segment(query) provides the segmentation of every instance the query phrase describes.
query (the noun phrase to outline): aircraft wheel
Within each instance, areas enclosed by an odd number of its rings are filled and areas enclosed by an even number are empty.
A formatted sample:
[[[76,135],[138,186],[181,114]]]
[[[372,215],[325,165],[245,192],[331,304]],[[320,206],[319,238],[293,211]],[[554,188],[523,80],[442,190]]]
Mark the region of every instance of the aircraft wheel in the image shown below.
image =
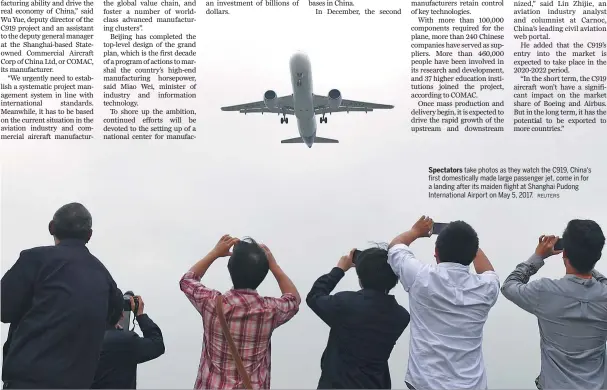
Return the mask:
[[[288,118],[284,118],[285,124],[288,124]]]
[[[284,118],[280,118],[280,123],[283,124],[284,122]]]

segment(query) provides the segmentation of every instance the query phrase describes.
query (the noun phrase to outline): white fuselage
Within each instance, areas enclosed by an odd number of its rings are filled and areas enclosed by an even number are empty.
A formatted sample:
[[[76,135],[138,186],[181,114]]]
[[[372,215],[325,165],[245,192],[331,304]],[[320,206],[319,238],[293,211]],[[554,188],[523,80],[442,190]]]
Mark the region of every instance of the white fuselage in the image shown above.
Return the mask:
[[[311,65],[308,57],[302,53],[295,53],[290,60],[290,69],[293,94],[294,109],[299,133],[306,145],[310,147],[314,142],[317,128],[315,119],[313,93],[313,86],[311,70]]]

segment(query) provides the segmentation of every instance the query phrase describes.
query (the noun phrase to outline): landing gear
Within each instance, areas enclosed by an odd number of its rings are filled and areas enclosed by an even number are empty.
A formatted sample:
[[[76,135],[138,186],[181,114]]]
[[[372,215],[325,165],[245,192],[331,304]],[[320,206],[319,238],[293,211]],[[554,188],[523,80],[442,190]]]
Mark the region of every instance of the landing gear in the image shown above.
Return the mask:
[[[280,123],[283,124],[288,124],[288,119],[285,115],[284,117],[280,119]]]
[[[323,113],[323,115],[320,119],[320,123],[324,123],[326,124],[328,120],[328,119]]]

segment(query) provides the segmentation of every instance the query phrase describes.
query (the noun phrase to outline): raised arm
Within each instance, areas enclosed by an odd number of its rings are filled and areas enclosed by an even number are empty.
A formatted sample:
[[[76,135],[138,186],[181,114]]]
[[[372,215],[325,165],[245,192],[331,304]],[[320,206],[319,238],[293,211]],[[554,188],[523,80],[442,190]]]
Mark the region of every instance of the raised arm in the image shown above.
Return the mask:
[[[220,292],[208,288],[199,281],[201,279],[214,261],[221,257],[231,256],[230,250],[239,240],[228,235],[224,235],[210,252],[206,256],[191,267],[182,277],[180,281],[180,288],[196,309],[202,313],[203,310],[212,308],[210,304]]]
[[[483,251],[479,248],[476,256],[473,262],[474,267],[477,274],[481,274],[488,271],[494,271],[494,269],[490,261]]]
[[[429,217],[422,216],[413,226],[410,230],[403,233],[394,238],[390,244],[388,255],[388,263],[391,267],[393,271],[398,277],[405,290],[409,291],[419,273],[423,268],[429,266],[420,262],[415,256],[408,246],[417,239],[423,237],[429,237],[433,222]]]
[[[207,271],[212,263],[219,258],[229,256],[231,255],[230,249],[240,240],[238,238],[234,238],[228,235],[224,235],[219,241],[213,249],[202,259],[195,264],[190,268],[189,272],[193,273],[196,278],[201,279]]]
[[[347,255],[341,257],[337,265],[327,274],[323,275],[316,280],[306,298],[306,302],[313,312],[319,316],[327,325],[332,326],[341,315],[339,298],[335,296],[330,295],[338,283],[344,276],[346,272],[354,266],[352,260],[355,248]]]
[[[261,247],[266,253],[268,259],[269,265],[270,270],[275,278],[278,284],[282,294],[291,294],[295,296],[298,304],[299,305],[301,301],[300,295],[296,287],[292,281],[281,268],[276,261],[274,256],[267,246],[262,244]]]
[[[143,334],[142,338],[135,334],[134,345],[134,357],[137,364],[146,362],[155,359],[165,353],[165,347],[162,333],[159,327],[152,321],[148,315],[144,313],[144,303],[142,297],[136,297],[139,301],[138,311],[136,314],[136,319]],[[131,297],[131,305],[134,310],[134,299],[136,298]]]
[[[592,277],[596,279],[599,282],[603,284],[607,284],[607,278],[598,271],[595,269],[594,268],[591,272]]]
[[[292,281],[281,268],[277,263],[274,256],[267,246],[262,244],[261,247],[266,253],[268,260],[270,270],[274,276],[278,284],[282,294],[281,298],[274,298],[268,297],[264,298],[266,305],[273,308],[276,314],[274,317],[273,328],[276,328],[284,324],[293,318],[298,313],[301,300],[300,294]]]
[[[540,236],[538,245],[534,254],[525,262],[518,264],[514,271],[507,277],[502,286],[501,291],[505,298],[511,301],[524,310],[534,314],[538,313],[538,307],[542,299],[540,295],[542,291],[541,280],[528,284],[530,278],[539,271],[544,264],[544,260],[548,257],[559,253],[562,251],[554,251],[554,245],[559,238],[552,236]]]
[[[431,233],[433,221],[430,217],[422,216],[413,226],[411,229],[402,233],[393,239],[389,245],[389,249],[393,247],[400,244],[404,245],[409,246],[417,239],[423,237],[429,237]]]

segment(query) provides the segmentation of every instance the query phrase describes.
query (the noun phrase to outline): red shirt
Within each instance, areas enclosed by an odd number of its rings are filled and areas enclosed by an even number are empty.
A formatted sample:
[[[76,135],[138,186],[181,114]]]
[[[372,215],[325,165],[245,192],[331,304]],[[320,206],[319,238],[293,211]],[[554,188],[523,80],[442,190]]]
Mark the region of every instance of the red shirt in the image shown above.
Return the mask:
[[[271,335],[274,330],[288,321],[298,312],[299,308],[296,297],[292,294],[284,294],[281,298],[261,297],[255,290],[236,290],[232,289],[224,294],[223,303],[225,316],[233,339],[245,367],[251,378],[254,389],[269,389],[271,376]],[[205,287],[192,272],[188,272],[180,279],[180,288],[202,316],[204,333],[201,359],[194,389],[244,389],[244,385],[230,352],[227,341],[223,334],[216,312],[216,298],[221,292]]]

